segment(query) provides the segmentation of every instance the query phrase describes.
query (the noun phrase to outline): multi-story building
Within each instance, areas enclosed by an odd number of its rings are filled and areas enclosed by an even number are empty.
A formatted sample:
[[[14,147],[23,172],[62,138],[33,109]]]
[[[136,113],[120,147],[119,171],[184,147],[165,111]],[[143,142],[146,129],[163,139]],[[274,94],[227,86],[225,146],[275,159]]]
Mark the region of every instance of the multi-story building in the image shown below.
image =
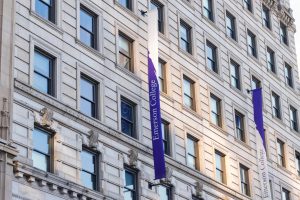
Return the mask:
[[[147,199],[178,200],[205,199],[209,200],[226,199],[261,199],[262,193],[258,169],[256,136],[251,95],[246,91],[261,86],[263,90],[263,108],[270,182],[271,200],[300,200],[300,181],[299,84],[294,38],[295,28],[289,1],[269,0],[68,0],[0,0],[0,31],[1,50],[0,81],[1,134],[0,145],[0,200],[117,199]],[[159,51],[159,77],[161,93],[161,105],[164,145],[168,177],[159,186],[154,179],[148,98],[147,63],[147,16],[140,13],[154,7],[158,7]]]

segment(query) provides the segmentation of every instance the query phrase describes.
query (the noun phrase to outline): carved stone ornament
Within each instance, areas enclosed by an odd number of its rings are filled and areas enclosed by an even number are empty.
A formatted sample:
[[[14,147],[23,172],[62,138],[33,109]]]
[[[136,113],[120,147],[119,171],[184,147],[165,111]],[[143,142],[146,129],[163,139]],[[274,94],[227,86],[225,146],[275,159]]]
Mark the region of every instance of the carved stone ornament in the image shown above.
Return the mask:
[[[89,137],[89,147],[93,148],[97,148],[99,139],[99,135],[98,132],[91,130],[89,132],[90,136]]]
[[[196,189],[196,196],[198,197],[202,197],[203,193],[203,182],[202,184],[199,180],[197,183],[196,181],[195,191]]]
[[[276,7],[277,3],[276,0],[263,0],[263,3],[269,7],[271,9],[277,8]]]
[[[7,98],[3,98],[3,107],[1,111],[1,115],[0,118],[1,116],[0,127],[0,138],[7,139],[8,137],[9,121],[9,115],[8,106],[8,102]]]
[[[35,112],[34,113],[34,119],[35,123],[36,123],[43,127],[52,131],[57,132],[59,127],[57,122],[54,122],[53,117],[53,111],[51,109],[44,107],[46,108],[41,109],[39,113]]]
[[[129,157],[128,155],[129,161],[129,165],[133,167],[137,167],[138,156],[138,152],[134,150],[129,150]]]

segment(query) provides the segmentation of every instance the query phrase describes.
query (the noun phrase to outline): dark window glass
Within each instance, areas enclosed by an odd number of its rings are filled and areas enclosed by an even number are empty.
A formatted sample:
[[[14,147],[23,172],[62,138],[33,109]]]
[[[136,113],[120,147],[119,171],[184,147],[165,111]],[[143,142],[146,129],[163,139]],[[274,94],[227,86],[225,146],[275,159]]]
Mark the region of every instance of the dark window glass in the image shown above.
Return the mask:
[[[164,149],[164,153],[167,155],[170,155],[170,139],[169,124],[167,121],[163,120],[162,121],[161,126],[162,132],[162,136]]]
[[[52,56],[48,55],[42,51],[35,49],[34,56],[34,70],[33,87],[42,92],[50,95],[54,95],[54,68],[54,64],[55,60]]]
[[[215,151],[215,157],[216,173],[216,179],[218,182],[225,183],[225,155],[218,151]]]
[[[235,18],[231,13],[227,12],[226,13],[226,30],[227,36],[228,36],[233,39],[236,40],[236,31],[235,22]]]
[[[278,163],[280,166],[285,167],[285,157],[284,146],[284,142],[280,141],[282,140],[277,139],[277,151]]]
[[[157,1],[151,1],[150,8],[151,9],[157,8],[158,12],[158,31],[162,33],[164,33],[164,12],[163,5]]]
[[[264,5],[262,7],[262,13],[263,25],[269,29],[271,29],[270,16],[270,12],[269,8]]]
[[[80,11],[80,41],[89,46],[96,49],[97,31],[96,23],[97,19],[96,15],[89,10],[84,7],[81,6]]]
[[[281,113],[280,102],[280,98],[276,93],[272,92],[272,106],[273,116],[279,118],[277,119],[281,119]]]
[[[162,200],[169,200],[173,199],[171,197],[171,187],[162,185],[161,184],[158,188],[159,199]]]
[[[252,89],[256,89],[261,88],[261,83],[259,79],[258,79],[254,76],[252,76],[252,78],[251,85]]]
[[[35,12],[43,18],[52,22],[55,23],[55,0],[36,0],[35,3]]]
[[[240,165],[240,174],[241,188],[241,192],[246,195],[249,196],[250,196],[250,192],[249,177],[249,169],[243,165],[241,163]]]
[[[130,10],[132,10],[132,0],[118,0],[119,3],[126,8]]]
[[[247,33],[247,38],[248,52],[249,54],[255,57],[257,57],[256,42],[256,37],[252,32],[248,30]]]
[[[124,196],[124,200],[137,200],[138,195],[137,191],[137,173],[136,171],[126,167],[125,168],[124,176],[125,184],[123,191]]]
[[[230,65],[231,69],[231,85],[236,88],[240,90],[241,88],[240,73],[240,67],[237,63],[232,60],[231,61],[230,63],[231,67]]]
[[[296,159],[296,168],[298,176],[300,176],[300,153],[296,151],[295,153]]]
[[[98,167],[97,163],[97,159],[96,154],[92,152],[85,149],[83,149],[81,153],[81,162],[82,166],[81,175],[81,181],[84,186],[90,189],[95,190],[96,190],[97,184],[97,175],[96,171]]]
[[[275,64],[275,54],[273,50],[268,47],[267,48],[267,64],[268,70],[270,70],[274,73],[276,73]]]
[[[80,86],[80,111],[86,115],[92,117],[96,118],[97,116],[97,87],[98,84],[93,80],[84,75],[81,75]]]
[[[290,106],[290,124],[292,129],[296,131],[298,131],[298,116],[297,109],[292,106]]]
[[[282,189],[282,200],[290,200],[290,193],[287,189],[283,188]]]
[[[273,194],[273,183],[270,179],[269,182],[269,188],[271,196],[271,200],[273,200],[274,199]]]
[[[286,84],[291,87],[293,88],[293,80],[292,71],[292,67],[286,63],[285,64],[285,72],[284,70]]]
[[[121,131],[127,135],[131,136],[132,137],[136,137],[135,132],[135,107],[136,105],[132,102],[124,98],[122,98],[121,101]]]
[[[192,53],[191,34],[191,28],[188,24],[181,20],[180,21],[180,48],[185,51],[191,54]]]
[[[210,42],[208,41],[206,41],[206,49],[207,63],[207,67],[211,70],[217,73],[218,73],[217,60],[217,47]]]
[[[287,26],[281,22],[280,23],[280,36],[281,42],[282,42],[287,45],[288,45],[288,41],[287,30]]]
[[[245,8],[251,12],[252,12],[252,0],[243,0],[244,2],[244,4]]]
[[[221,117],[221,100],[217,97],[215,95],[211,94],[210,96],[211,115],[211,122],[216,125],[220,127],[222,126]]]
[[[119,65],[132,72],[133,72],[133,60],[132,45],[133,41],[127,37],[127,36],[122,33],[119,33]]]
[[[194,82],[190,79],[188,77],[184,76],[183,79],[183,84],[184,100],[184,105],[190,108],[191,109],[195,110],[194,99]]]
[[[51,162],[52,155],[51,154],[51,137],[49,133],[43,130],[38,128],[34,128],[32,137],[33,149],[32,154],[33,166],[41,170],[48,172],[50,172],[51,168],[50,166]]]
[[[203,15],[207,18],[212,21],[214,20],[213,17],[214,17],[213,14],[214,16],[213,11],[213,4],[212,0],[203,0]]]
[[[235,118],[236,132],[237,138],[241,141],[245,142],[245,133],[244,126],[245,128],[244,123],[244,115],[237,111],[235,111]]]
[[[197,169],[197,158],[198,140],[195,138],[189,135],[187,137],[187,165],[192,168],[195,169]]]
[[[166,80],[166,68],[165,64],[166,65],[164,61],[160,59],[159,58],[158,67],[158,74],[159,88],[161,92],[167,93]]]

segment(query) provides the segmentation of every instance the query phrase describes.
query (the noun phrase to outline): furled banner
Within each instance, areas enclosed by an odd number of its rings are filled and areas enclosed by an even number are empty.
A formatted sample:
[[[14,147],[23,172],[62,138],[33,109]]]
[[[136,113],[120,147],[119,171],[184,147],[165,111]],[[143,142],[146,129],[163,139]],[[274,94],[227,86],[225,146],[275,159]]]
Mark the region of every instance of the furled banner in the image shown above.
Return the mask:
[[[158,16],[157,9],[153,9],[155,10],[148,11],[147,16],[148,14],[148,73],[149,95],[149,104],[151,125],[152,139],[153,154],[155,175],[155,179],[160,179],[165,178],[166,174],[165,169],[165,163],[163,142],[162,135],[161,124],[160,101],[159,85],[157,75],[156,75],[158,63]]]
[[[254,113],[254,119],[256,126],[257,133],[256,136],[258,164],[258,167],[262,189],[262,199],[267,200],[267,199],[271,199],[270,196],[269,185],[268,166],[266,154],[266,145],[264,128],[263,117],[263,113],[262,92],[262,88],[260,88],[252,90],[252,97]]]

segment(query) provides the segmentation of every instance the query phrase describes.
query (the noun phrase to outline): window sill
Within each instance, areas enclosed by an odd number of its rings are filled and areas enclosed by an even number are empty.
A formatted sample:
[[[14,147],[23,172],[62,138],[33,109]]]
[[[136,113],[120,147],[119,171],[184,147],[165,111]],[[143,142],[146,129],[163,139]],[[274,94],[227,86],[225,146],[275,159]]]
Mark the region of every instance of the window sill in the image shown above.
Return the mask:
[[[143,80],[134,73],[126,69],[125,68],[118,65],[114,66],[119,70],[127,75],[128,75],[134,79],[135,80],[141,83],[142,81]]]
[[[174,103],[174,99],[168,95],[168,94],[164,92],[160,92],[160,96],[161,96],[173,103]]]
[[[194,0],[191,0],[192,2],[188,2],[187,0],[183,0],[181,1],[191,9],[194,11],[196,10],[193,4],[193,1]]]
[[[235,141],[249,150],[253,149],[249,146],[249,144],[247,144],[247,143],[242,141],[235,137],[234,138]]]
[[[286,126],[282,120],[283,119],[280,119],[276,117],[272,114],[272,116],[273,120],[274,120],[280,124],[285,127]]]
[[[36,13],[35,11],[31,10],[30,11],[31,16],[32,16],[41,22],[47,25],[57,32],[62,35],[64,31],[63,30],[63,29],[56,24],[43,18]]]
[[[83,47],[90,52],[101,58],[103,61],[105,58],[105,56],[100,52],[98,50],[88,46],[82,42],[77,38],[75,39],[77,44],[82,47]]]
[[[209,122],[210,126],[218,130],[223,133],[227,136],[229,135],[224,129],[224,128],[214,124],[211,122]]]
[[[259,65],[260,69],[262,65],[261,64],[259,61],[259,59],[258,54],[256,57],[251,54],[247,51],[247,54],[249,58],[250,58]]]
[[[216,29],[218,30],[216,31],[220,31],[220,28],[217,26],[215,18],[214,21],[211,20],[206,17],[202,14],[202,19],[204,19],[204,21],[208,23],[208,25]]]
[[[274,72],[271,70],[267,68],[267,70],[273,77],[279,81],[280,81],[280,78],[279,78],[277,73],[275,72],[277,71]],[[275,69],[276,70],[276,66]]]
[[[194,57],[194,54],[189,53],[183,50],[179,47],[179,49],[178,49],[180,53],[186,56],[196,63],[198,63],[197,59]]]
[[[134,11],[127,8],[122,5],[116,0],[114,0],[114,3],[115,5],[126,13],[133,17],[134,19],[138,21],[140,19],[139,17]]]
[[[243,94],[243,88],[239,89],[238,89],[230,84],[230,88],[241,96],[245,99],[247,98],[247,96],[244,92]]]
[[[241,48],[238,41],[239,41],[237,38],[235,39],[232,38],[225,33],[226,38],[233,44],[235,45],[240,49]]]
[[[212,75],[217,78],[222,82],[224,82],[224,80],[221,76],[220,73],[220,68],[218,73],[217,73],[214,71],[210,69],[206,66],[205,69],[206,67],[206,71]]]
[[[196,111],[189,108],[184,105],[182,105],[182,108],[183,110],[188,112],[201,120],[204,118],[198,113]]]

